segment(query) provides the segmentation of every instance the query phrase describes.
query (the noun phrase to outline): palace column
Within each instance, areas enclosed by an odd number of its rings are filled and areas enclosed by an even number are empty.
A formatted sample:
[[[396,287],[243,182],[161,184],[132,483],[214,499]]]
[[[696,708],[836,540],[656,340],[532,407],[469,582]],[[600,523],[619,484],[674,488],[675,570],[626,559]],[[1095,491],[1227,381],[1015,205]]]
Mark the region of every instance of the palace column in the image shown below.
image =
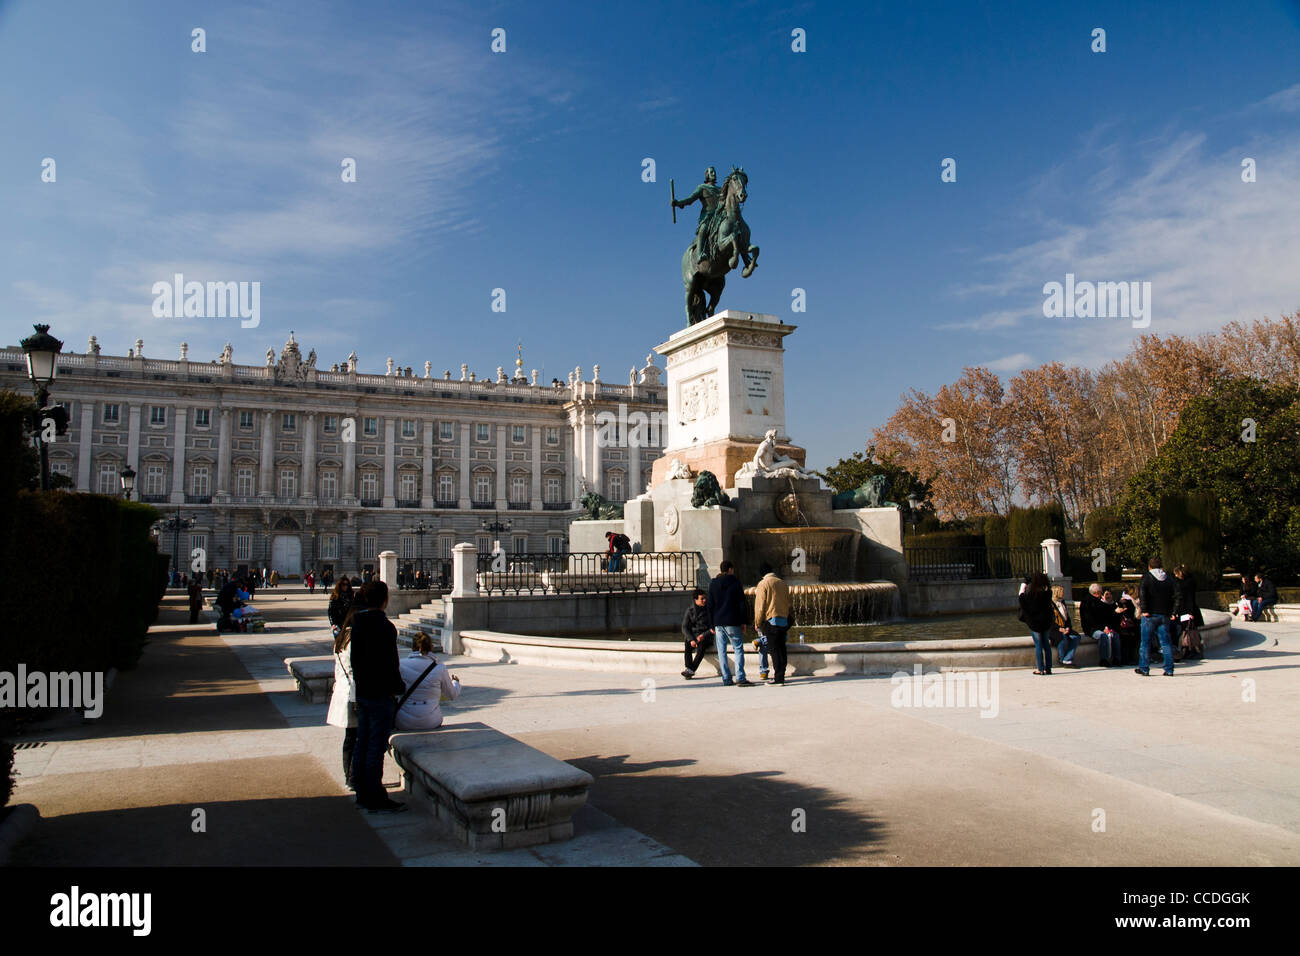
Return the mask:
[[[434,423],[426,420],[423,424],[423,459],[421,508],[427,510],[432,509],[434,505],[433,447]]]
[[[79,435],[78,469],[77,486],[78,491],[85,492],[93,491],[91,484],[91,477],[92,433],[94,422],[94,401],[82,402],[82,411]]]
[[[219,412],[219,441],[216,483],[216,492],[218,496],[227,496],[230,491],[231,433],[232,421],[232,413],[230,409],[222,407]]]
[[[542,427],[536,424],[530,426],[532,430],[532,453],[531,494],[530,508],[535,511],[542,511]]]
[[[470,423],[463,421],[458,421],[457,426],[460,436],[460,457],[459,508],[467,510],[471,507],[470,468]]]
[[[304,417],[305,430],[303,460],[301,497],[314,501],[316,494],[316,413],[307,413]]]
[[[174,445],[172,459],[172,481],[171,504],[182,504],[184,500],[185,458],[186,427],[188,412],[188,407],[177,406],[174,410],[175,422]]]
[[[388,415],[385,419],[384,483],[383,488],[383,508],[394,508],[396,504],[394,488],[395,482],[395,443],[396,419]]]
[[[495,506],[497,510],[507,510],[506,475],[506,425],[498,422],[495,426],[497,435],[496,462],[496,501]]]
[[[644,435],[636,432],[644,432],[644,429],[637,430],[629,426],[624,426],[635,434],[624,436],[627,443],[628,479],[628,485],[625,491],[625,498],[629,500],[641,494],[644,490],[644,483],[641,476],[641,465],[640,442],[644,439]]]
[[[603,458],[599,432],[596,426],[596,416],[594,410],[585,423],[587,434],[587,444],[589,451],[589,468],[588,479],[593,491],[603,496],[604,492],[603,483]]]
[[[356,431],[358,412],[350,412],[344,423],[344,462],[343,485],[341,492],[344,502],[352,504],[356,503]],[[346,424],[351,421],[351,428]],[[350,436],[352,440],[345,440]]]
[[[570,423],[570,438],[568,450],[568,472],[571,490],[571,506],[576,509],[580,507],[580,501],[583,493],[582,488],[582,464],[581,449],[582,445],[581,412],[576,410],[571,413]]]
[[[259,469],[259,478],[258,497],[272,497],[275,492],[273,481],[273,460],[274,456],[273,433],[273,412],[265,411],[263,415]]]
[[[139,464],[140,432],[141,408],[138,404],[130,404],[128,415],[128,427],[127,466],[138,473],[140,471]],[[138,490],[143,489],[143,482],[138,486]]]

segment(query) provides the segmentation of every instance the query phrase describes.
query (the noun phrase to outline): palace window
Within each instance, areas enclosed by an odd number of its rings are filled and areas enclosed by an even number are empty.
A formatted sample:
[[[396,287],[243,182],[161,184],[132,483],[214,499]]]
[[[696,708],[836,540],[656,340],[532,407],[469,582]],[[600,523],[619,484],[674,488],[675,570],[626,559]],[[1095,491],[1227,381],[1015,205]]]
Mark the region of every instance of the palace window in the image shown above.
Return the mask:
[[[494,544],[491,536],[485,535],[477,535],[475,543],[478,554],[490,554],[494,552]]]
[[[296,469],[288,468],[280,469],[279,476],[279,497],[290,499],[297,497],[297,473]]]
[[[253,412],[249,411],[240,411],[239,416],[239,429],[245,431],[251,431],[254,426],[254,419]]]
[[[106,424],[116,424],[119,422],[120,408],[119,404],[105,404],[103,407],[103,414],[102,421]]]
[[[166,407],[162,406],[150,406],[150,425],[157,426],[161,426],[166,424]]]
[[[206,428],[210,427],[210,409],[195,409],[195,427],[200,428]]]
[[[453,558],[454,536],[447,534],[445,535],[440,535],[438,541],[438,556],[442,559],[447,560]]]
[[[255,482],[253,468],[244,466],[237,469],[236,480],[236,494],[240,497],[251,497],[255,495]]]
[[[165,491],[166,466],[158,464],[147,465],[145,479],[145,494],[153,496],[163,495]]]
[[[474,496],[474,502],[480,504],[490,503],[493,499],[492,490],[492,477],[488,475],[475,475]]]
[[[373,471],[367,471],[362,473],[361,478],[361,498],[367,500],[376,500],[379,496],[379,491],[378,474]]]
[[[320,536],[320,558],[325,559],[339,559],[339,546],[338,535],[334,533],[325,533]]]
[[[439,423],[439,432],[441,441],[451,441],[454,437],[454,425],[452,422],[444,421]]]
[[[323,421],[323,430],[325,434],[333,434],[337,432],[338,428],[338,416],[332,415],[325,415]]]
[[[417,556],[417,544],[415,535],[407,535],[405,534],[400,536],[400,556],[402,560],[414,560]]]
[[[410,471],[402,473],[399,477],[399,492],[398,496],[404,500],[409,501],[416,499],[418,495],[416,474]]]
[[[545,431],[545,440],[548,445],[558,445],[560,441],[560,431],[558,427],[547,427]]]
[[[527,535],[513,535],[511,549],[513,554],[523,554],[527,553]]]
[[[325,471],[321,473],[321,485],[320,494],[323,499],[333,499],[337,498],[338,488],[338,476],[336,471]]]
[[[454,502],[456,500],[455,489],[455,480],[453,475],[446,473],[438,475],[438,501],[446,503]]]
[[[200,551],[204,559],[202,571],[206,571],[207,535],[202,533],[190,534],[190,552],[188,557],[192,561],[196,550]]]
[[[234,535],[234,544],[235,560],[238,562],[246,562],[250,560],[252,551],[253,535],[248,533],[239,533]]]
[[[620,472],[611,472],[607,474],[607,480],[608,500],[617,502],[625,500],[624,489],[624,475]]]
[[[378,434],[377,418],[373,417],[365,417],[363,420],[363,435],[375,438]]]
[[[284,413],[282,416],[282,431],[291,433],[296,431],[296,414],[292,413]]]
[[[98,470],[97,490],[99,494],[116,495],[121,490],[120,481],[120,466],[116,463],[100,463]]]
[[[512,426],[512,442],[516,444],[521,444],[525,441],[526,435],[526,426],[518,424]]]
[[[562,479],[557,476],[548,476],[545,480],[545,500],[547,503],[556,504],[562,501],[561,495]]]
[[[480,423],[476,425],[476,440],[479,442],[486,442],[490,440],[491,436],[491,424]]]
[[[561,554],[565,553],[565,538],[561,535],[550,535],[548,538],[548,551],[552,554]]]
[[[210,474],[208,466],[204,465],[195,465],[192,471],[191,478],[191,493],[196,496],[207,496],[211,494],[210,485]]]
[[[413,420],[402,420],[402,437],[405,439],[414,439],[416,436],[416,422]]]
[[[526,503],[528,500],[528,479],[526,476],[519,475],[511,477],[510,497],[510,501],[514,503]]]
[[[377,552],[377,535],[361,535],[361,560],[366,561],[372,561],[376,558]]]

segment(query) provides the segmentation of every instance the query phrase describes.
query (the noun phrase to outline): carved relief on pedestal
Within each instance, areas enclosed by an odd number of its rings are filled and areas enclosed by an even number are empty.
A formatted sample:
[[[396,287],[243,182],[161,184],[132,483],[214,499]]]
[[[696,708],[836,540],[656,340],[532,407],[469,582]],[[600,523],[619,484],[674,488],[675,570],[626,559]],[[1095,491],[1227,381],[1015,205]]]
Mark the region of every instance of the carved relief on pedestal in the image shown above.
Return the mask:
[[[710,417],[719,411],[719,392],[716,372],[710,372],[679,383],[679,405],[682,422],[687,424],[700,419]]]

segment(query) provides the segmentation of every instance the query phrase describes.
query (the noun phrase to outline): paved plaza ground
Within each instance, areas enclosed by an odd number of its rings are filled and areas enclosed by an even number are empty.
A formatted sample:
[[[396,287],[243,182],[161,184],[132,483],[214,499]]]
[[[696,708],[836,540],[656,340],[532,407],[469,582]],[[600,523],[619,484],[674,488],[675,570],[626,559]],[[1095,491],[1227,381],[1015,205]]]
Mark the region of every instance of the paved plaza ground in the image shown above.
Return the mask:
[[[118,675],[99,721],[29,735],[41,744],[19,750],[17,802],[34,803],[45,819],[15,854],[16,865],[303,865],[719,865],[1297,865],[1300,855],[1300,624],[1262,624],[1240,628],[1205,661],[1179,666],[1175,678],[1139,678],[1131,668],[1060,670],[1048,679],[1022,670],[1000,671],[998,715],[987,719],[974,709],[893,707],[889,677],[794,678],[787,686],[722,687],[718,680],[659,679],[647,689],[638,675],[572,671],[450,657],[466,689],[446,710],[448,722],[481,721],[593,774],[596,781],[570,841],[528,850],[475,854],[439,835],[420,813],[374,816],[358,812],[341,782],[340,730],[324,725],[325,706],[300,699],[283,659],[329,652],[324,595],[282,588],[258,593],[270,623],[265,634],[217,635],[211,624],[188,626],[180,595],[169,595],[138,669]],[[193,809],[206,810],[207,833],[192,832]],[[385,780],[398,781],[390,760]]]

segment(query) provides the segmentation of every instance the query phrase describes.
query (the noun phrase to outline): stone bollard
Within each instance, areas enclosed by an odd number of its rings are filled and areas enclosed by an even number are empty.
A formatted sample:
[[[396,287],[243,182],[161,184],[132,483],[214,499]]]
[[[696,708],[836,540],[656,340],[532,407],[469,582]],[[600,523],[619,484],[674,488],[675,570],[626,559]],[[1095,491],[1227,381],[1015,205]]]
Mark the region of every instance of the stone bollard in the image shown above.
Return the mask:
[[[1050,580],[1055,581],[1063,576],[1061,548],[1061,542],[1056,539],[1045,539],[1041,543],[1043,558],[1043,569]]]
[[[380,553],[378,557],[379,561],[379,578],[391,589],[397,589],[397,579],[398,557],[396,552],[388,550]]]
[[[477,582],[477,548],[472,544],[464,542],[453,546],[453,587],[451,597],[462,597],[477,596],[479,592]]]

